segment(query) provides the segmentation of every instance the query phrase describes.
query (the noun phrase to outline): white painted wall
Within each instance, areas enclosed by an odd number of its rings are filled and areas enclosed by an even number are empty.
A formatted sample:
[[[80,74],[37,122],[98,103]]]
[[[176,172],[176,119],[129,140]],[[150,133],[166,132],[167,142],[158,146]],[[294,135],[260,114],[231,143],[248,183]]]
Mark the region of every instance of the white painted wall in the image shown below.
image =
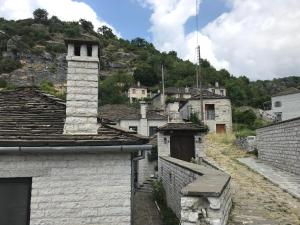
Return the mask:
[[[104,153],[102,154],[28,154],[0,155],[0,178],[32,177],[31,207],[30,224],[35,225],[47,224],[56,225],[100,224],[105,225],[117,224],[122,225],[130,225],[131,219],[131,153]]]
[[[282,112],[282,120],[286,120],[298,117],[300,117],[300,93],[295,93],[297,94],[291,94],[289,95],[272,97],[272,112],[273,116],[276,112]],[[281,103],[281,107],[275,107],[275,103],[276,101],[280,101]]]

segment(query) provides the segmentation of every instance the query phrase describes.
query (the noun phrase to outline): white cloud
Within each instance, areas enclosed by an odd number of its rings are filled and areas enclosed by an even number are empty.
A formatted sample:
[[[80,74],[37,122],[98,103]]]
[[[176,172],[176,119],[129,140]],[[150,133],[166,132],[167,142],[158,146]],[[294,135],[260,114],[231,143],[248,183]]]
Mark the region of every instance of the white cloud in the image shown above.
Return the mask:
[[[231,10],[223,14],[200,31],[199,36],[202,51],[202,57],[207,59],[217,68],[226,68],[232,73],[236,75],[246,75],[252,79],[267,79],[281,76],[296,75],[300,74],[300,6],[300,0],[295,0],[225,0],[231,6]],[[152,33],[155,46],[164,51],[176,50],[181,58],[195,61],[196,31],[185,35],[184,26],[188,19],[195,15],[195,0],[137,0],[153,10],[151,19],[152,26],[150,30]]]
[[[114,28],[99,17],[98,17],[96,12],[87,4],[83,2],[72,0],[0,0],[0,17],[3,17],[7,19],[23,19],[27,18],[32,17],[32,12],[37,8],[43,8],[47,10],[50,16],[54,15],[64,21],[77,21],[82,18],[92,22],[96,30],[99,26],[105,25],[111,27],[116,34],[120,35]]]

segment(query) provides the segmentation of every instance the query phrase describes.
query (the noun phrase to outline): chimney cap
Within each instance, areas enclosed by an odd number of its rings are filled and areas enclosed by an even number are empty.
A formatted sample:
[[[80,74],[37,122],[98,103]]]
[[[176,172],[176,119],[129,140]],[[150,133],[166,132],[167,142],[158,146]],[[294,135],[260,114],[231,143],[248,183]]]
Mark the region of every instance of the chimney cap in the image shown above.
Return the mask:
[[[64,39],[64,41],[66,45],[69,44],[81,44],[79,45],[85,44],[98,45],[99,47],[99,40],[95,38],[91,38],[84,37],[80,38],[68,38]]]

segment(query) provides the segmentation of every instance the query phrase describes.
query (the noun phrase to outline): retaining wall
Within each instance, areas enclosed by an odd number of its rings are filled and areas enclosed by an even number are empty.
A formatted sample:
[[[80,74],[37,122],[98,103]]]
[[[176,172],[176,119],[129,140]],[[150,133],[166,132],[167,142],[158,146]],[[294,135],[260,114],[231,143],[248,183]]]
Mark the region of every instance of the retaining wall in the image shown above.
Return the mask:
[[[256,134],[257,132],[257,142],[258,156],[259,158],[268,162],[277,167],[286,171],[294,173],[300,175],[300,117],[293,119],[257,129]]]
[[[203,165],[194,164],[170,157],[159,157],[160,173],[160,177],[162,180],[166,195],[168,205],[180,219],[182,225],[199,225],[203,224],[222,225],[226,225],[231,206],[230,176],[223,172],[215,169],[208,165],[203,164]]]

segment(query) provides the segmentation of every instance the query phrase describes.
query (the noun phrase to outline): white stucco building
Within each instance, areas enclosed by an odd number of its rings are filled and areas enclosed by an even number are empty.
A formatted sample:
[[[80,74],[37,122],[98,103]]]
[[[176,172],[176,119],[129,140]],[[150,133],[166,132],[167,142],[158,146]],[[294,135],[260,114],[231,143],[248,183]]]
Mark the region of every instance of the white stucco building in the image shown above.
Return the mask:
[[[130,87],[128,91],[128,98],[130,99],[130,103],[132,103],[146,98],[150,98],[151,96],[151,91],[146,87],[141,85],[139,81],[138,81],[137,85]]]
[[[129,130],[134,131],[138,134],[149,137],[154,136],[157,132],[158,128],[166,124],[167,124],[168,120],[167,116],[162,115],[156,112],[149,109],[148,104],[144,102],[140,102],[140,109],[131,107],[127,105],[108,105],[100,106],[99,111],[99,115],[104,122],[114,125],[121,128],[125,130]],[[145,159],[139,160],[138,167],[138,183],[141,185],[148,179],[155,174],[155,168],[158,162],[149,160],[150,151],[147,151],[145,155]]]
[[[290,88],[286,90],[276,94],[272,96],[271,100],[272,104],[271,111],[276,121],[280,121],[287,120],[298,117],[300,117],[300,90],[296,88]]]
[[[66,104],[58,99],[41,92],[35,88],[21,88],[14,90],[0,91],[0,199],[0,223],[10,225],[39,225],[43,224],[60,225],[96,224],[107,225],[115,224],[124,225],[130,225],[132,216],[134,185],[135,163],[142,158],[145,150],[150,150],[152,146],[146,145],[148,139],[107,126],[98,122],[98,41],[67,40],[68,51],[67,98]]]

